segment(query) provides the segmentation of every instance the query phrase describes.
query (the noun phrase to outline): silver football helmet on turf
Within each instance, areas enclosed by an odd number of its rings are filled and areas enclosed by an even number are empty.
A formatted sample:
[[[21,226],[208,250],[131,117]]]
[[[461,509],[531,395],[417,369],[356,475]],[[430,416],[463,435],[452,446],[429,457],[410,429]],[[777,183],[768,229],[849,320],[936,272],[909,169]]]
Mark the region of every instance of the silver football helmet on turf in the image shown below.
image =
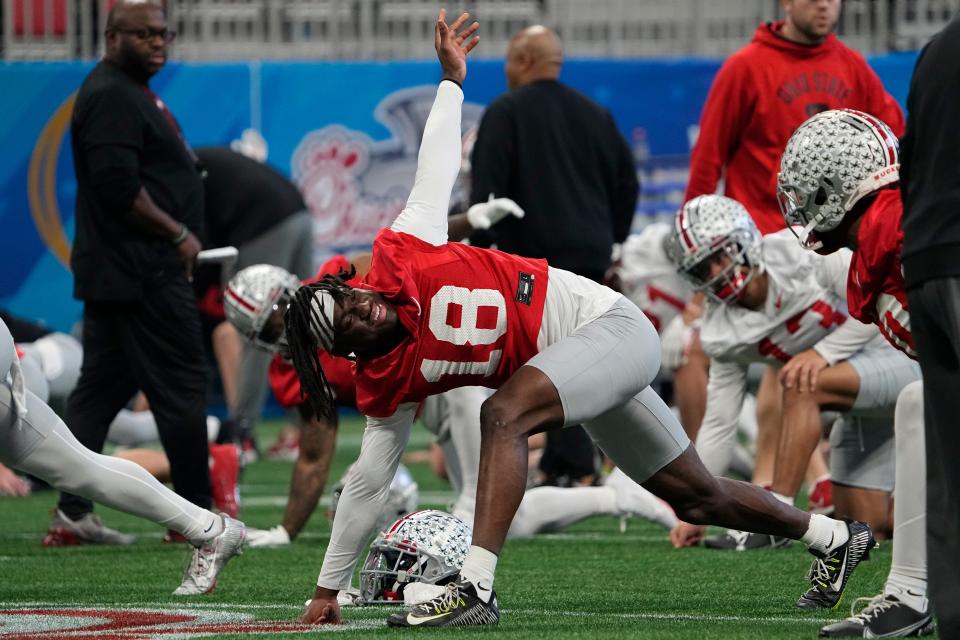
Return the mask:
[[[815,233],[830,231],[838,227],[848,212],[864,197],[899,180],[899,149],[898,140],[887,125],[869,114],[849,109],[824,111],[805,121],[791,136],[784,151],[778,176],[778,198],[782,214],[804,248],[813,250],[823,246]]]
[[[390,486],[387,500],[378,516],[376,523],[376,531],[385,531],[397,519],[416,510],[418,505],[418,485],[413,479],[409,471],[403,464],[399,464]],[[336,512],[341,494],[354,469],[354,465],[350,465],[344,474],[332,488],[331,503],[331,518]]]
[[[665,244],[667,254],[675,264],[679,273],[692,283],[695,288],[717,302],[732,303],[739,297],[749,282],[762,266],[762,254],[761,235],[747,210],[737,201],[721,195],[701,195],[685,203],[675,216],[673,232]],[[714,273],[713,264],[726,264],[720,272]]]
[[[224,308],[227,319],[246,340],[261,348],[271,351],[278,351],[283,345],[283,315],[290,300],[301,284],[297,277],[283,269],[274,265],[259,264],[242,269],[231,278],[224,293]]]
[[[430,584],[444,584],[458,575],[470,546],[473,532],[466,523],[451,514],[435,510],[425,510],[409,514],[399,519],[378,535],[372,544],[360,573],[360,599],[363,604],[388,603],[404,600],[403,591],[406,585],[415,582]]]

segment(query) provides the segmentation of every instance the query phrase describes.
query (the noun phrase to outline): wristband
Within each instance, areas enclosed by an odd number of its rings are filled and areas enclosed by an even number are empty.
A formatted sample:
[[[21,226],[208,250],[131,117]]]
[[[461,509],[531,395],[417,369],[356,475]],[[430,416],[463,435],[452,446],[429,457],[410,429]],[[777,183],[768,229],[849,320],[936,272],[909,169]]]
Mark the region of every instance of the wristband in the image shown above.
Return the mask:
[[[448,76],[443,76],[440,82],[444,81],[448,81],[453,83],[457,86],[462,90],[462,83],[459,81],[453,78]]]
[[[181,223],[179,233],[171,240],[171,244],[178,245],[184,241],[188,236],[190,232],[185,224]]]

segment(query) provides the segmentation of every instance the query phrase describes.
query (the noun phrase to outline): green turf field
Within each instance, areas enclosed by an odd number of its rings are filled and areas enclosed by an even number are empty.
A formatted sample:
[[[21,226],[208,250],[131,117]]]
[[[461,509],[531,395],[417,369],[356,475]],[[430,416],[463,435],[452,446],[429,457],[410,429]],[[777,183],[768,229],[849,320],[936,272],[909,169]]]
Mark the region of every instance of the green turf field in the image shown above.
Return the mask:
[[[810,556],[798,544],[786,549],[737,554],[698,549],[672,550],[662,528],[632,519],[622,534],[615,518],[593,518],[560,533],[508,542],[498,567],[496,584],[503,618],[498,628],[463,629],[438,633],[494,634],[515,638],[750,638],[816,638],[818,628],[826,621],[842,618],[855,598],[878,593],[890,564],[890,544],[884,544],[855,574],[838,610],[810,613],[794,609],[793,602],[803,590]],[[205,630],[217,637],[236,637],[224,631],[262,632],[271,628],[255,621],[295,622],[305,599],[312,593],[330,528],[325,513],[328,495],[301,537],[289,548],[248,550],[226,568],[215,593],[198,599],[176,599],[170,594],[178,584],[186,553],[182,546],[160,544],[161,530],[153,524],[105,509],[98,510],[109,525],[141,536],[132,547],[82,547],[46,549],[39,546],[56,496],[48,492],[28,498],[0,498],[0,638],[141,638],[186,637],[169,625],[154,629],[148,620],[135,630],[73,632],[69,637],[42,630],[81,619],[90,624],[90,616],[107,616],[88,611],[130,608],[155,610],[184,626],[179,632]],[[280,521],[292,463],[263,461],[249,467],[243,477],[241,518],[250,526],[269,527]],[[401,632],[384,627],[389,608],[344,609],[347,626],[315,629],[311,632],[337,631],[338,637],[415,636],[425,631]],[[352,417],[342,424],[338,452],[331,476],[331,484],[358,454],[361,422]],[[450,494],[444,482],[431,477],[426,465],[409,465],[422,490],[421,506],[445,507]],[[266,422],[259,430],[260,443],[270,445],[279,425]],[[425,447],[430,436],[417,426],[413,445]],[[260,638],[298,638],[299,633],[267,633]],[[65,609],[61,616],[50,615],[50,609]]]

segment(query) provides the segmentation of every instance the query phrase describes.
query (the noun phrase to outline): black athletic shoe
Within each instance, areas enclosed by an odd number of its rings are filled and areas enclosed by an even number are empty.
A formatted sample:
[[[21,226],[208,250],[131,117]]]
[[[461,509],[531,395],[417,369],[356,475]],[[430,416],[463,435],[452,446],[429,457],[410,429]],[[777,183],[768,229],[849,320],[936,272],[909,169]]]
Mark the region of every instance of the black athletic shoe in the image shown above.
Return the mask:
[[[729,529],[723,534],[704,538],[704,547],[712,549],[742,551],[785,547],[793,541],[788,538]]]
[[[859,613],[853,614],[845,620],[828,625],[820,629],[819,637],[865,637],[869,638],[892,637],[908,637],[930,635],[935,630],[931,612],[919,612],[903,603],[893,595],[880,594],[872,598],[858,598],[853,607],[861,600],[867,600],[868,604]]]
[[[429,627],[452,626],[487,625],[498,624],[500,616],[495,593],[491,593],[490,602],[485,602],[479,598],[473,584],[462,580],[458,580],[446,585],[446,591],[441,595],[433,599],[392,615],[387,620],[388,625],[398,627],[421,626]]]
[[[846,522],[849,535],[848,540],[828,554],[822,554],[810,548],[811,553],[816,556],[808,575],[812,587],[796,601],[796,606],[802,609],[835,608],[839,603],[851,574],[861,561],[868,560],[870,551],[878,546],[868,524],[858,521]]]

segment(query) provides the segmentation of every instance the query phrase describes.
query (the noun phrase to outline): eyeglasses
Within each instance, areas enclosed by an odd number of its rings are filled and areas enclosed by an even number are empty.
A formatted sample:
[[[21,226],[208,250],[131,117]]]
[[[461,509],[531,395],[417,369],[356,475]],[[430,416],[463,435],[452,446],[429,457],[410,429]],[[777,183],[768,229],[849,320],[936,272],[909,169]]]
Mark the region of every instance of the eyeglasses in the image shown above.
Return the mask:
[[[177,35],[176,31],[168,29],[152,29],[148,28],[140,29],[120,29],[118,28],[113,31],[127,35],[131,35],[144,42],[149,42],[160,36],[166,44],[174,41]]]

